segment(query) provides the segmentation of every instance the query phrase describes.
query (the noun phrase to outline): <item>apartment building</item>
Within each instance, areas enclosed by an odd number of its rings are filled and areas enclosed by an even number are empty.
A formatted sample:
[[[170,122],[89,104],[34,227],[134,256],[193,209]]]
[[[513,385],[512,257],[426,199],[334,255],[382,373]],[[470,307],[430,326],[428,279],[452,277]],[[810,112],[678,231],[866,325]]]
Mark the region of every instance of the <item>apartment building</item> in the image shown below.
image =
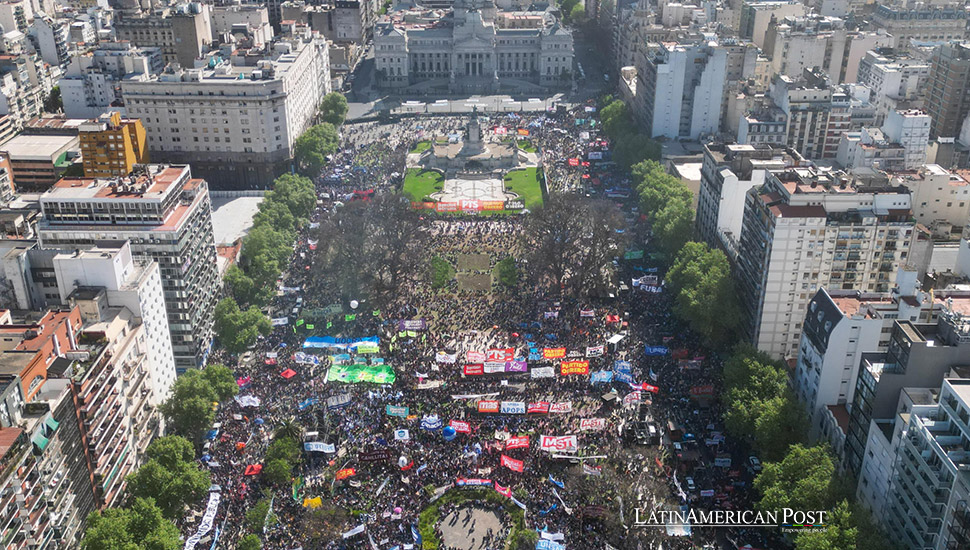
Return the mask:
[[[132,17],[124,17],[113,23],[116,40],[130,42],[140,47],[160,47],[165,63],[177,62],[185,67],[193,67],[195,62],[211,47],[212,39],[210,5],[193,2],[162,9],[150,14],[143,14]]]
[[[914,41],[927,42],[941,42],[953,40],[963,40],[966,36],[966,24],[967,14],[962,5],[956,3],[915,2],[911,3],[876,3],[872,18],[872,26],[884,29],[894,38],[893,47],[904,48]]]
[[[713,144],[705,144],[695,221],[699,236],[711,246],[723,248],[730,256],[736,258],[738,239],[741,233],[745,196],[749,189],[763,185],[768,171],[780,171],[807,163],[795,151],[787,150],[782,146],[773,146],[765,144]]]
[[[933,230],[937,235],[948,237],[955,230],[959,232],[970,222],[970,173],[963,171],[952,172],[932,163],[913,171],[891,174],[892,183],[905,186],[912,194],[914,216],[918,222]]]
[[[253,64],[248,64],[245,58],[224,59],[213,55],[205,68],[186,70],[169,70],[146,81],[127,81],[122,84],[122,93],[129,116],[141,119],[147,131],[149,152],[154,161],[191,164],[194,172],[219,189],[267,188],[279,174],[289,171],[295,140],[311,125],[322,97],[331,90],[328,47],[324,39],[295,39],[275,43],[266,55],[257,56]]]
[[[970,43],[953,42],[936,48],[932,55],[925,99],[925,107],[932,120],[930,132],[932,137],[955,137],[960,135],[960,130],[964,120],[970,112]]]
[[[154,260],[160,267],[169,327],[177,371],[204,365],[211,344],[213,317],[218,282],[208,186],[204,180],[192,178],[189,166],[149,165],[129,176],[109,179],[64,179],[39,198],[44,218],[37,229],[41,248],[58,249],[92,248],[104,240],[130,241],[134,258]]]
[[[637,56],[637,79],[634,112],[649,135],[658,137],[698,139],[701,135],[712,135],[719,131],[722,101],[727,74],[728,51],[713,42],[698,41],[683,43],[650,44],[642,54]]]
[[[146,164],[148,160],[146,133],[144,127],[139,119],[123,119],[118,111],[105,113],[94,120],[90,120],[80,125],[78,137],[85,177],[121,177],[130,174],[136,164]]]
[[[923,323],[930,322],[943,306],[920,290],[916,271],[903,268],[897,275],[896,287],[890,292],[875,293],[821,287],[812,298],[802,321],[802,330],[798,355],[792,371],[793,389],[806,410],[809,423],[808,435],[811,441],[823,440],[829,442],[836,454],[841,455],[848,426],[848,411],[853,401],[862,353],[887,351],[891,329],[898,318]]]
[[[765,49],[765,36],[767,32],[768,26],[773,18],[780,20],[788,16],[803,16],[808,14],[810,10],[806,4],[792,0],[744,0],[741,4],[739,34],[741,38],[748,39],[760,48]]]
[[[888,346],[885,352],[863,352],[851,406],[842,462],[842,466],[854,476],[859,476],[867,455],[866,449],[875,419],[893,419],[897,412],[900,393],[903,388],[937,388],[942,384],[945,375],[955,368],[970,366],[970,333],[965,316],[966,294],[963,290],[959,299],[954,301],[964,312],[948,305],[938,312],[936,319],[924,324],[898,318],[890,333]],[[874,431],[883,431],[878,426]]]
[[[760,349],[777,358],[797,357],[806,305],[820,286],[870,292],[887,292],[895,282],[896,270],[907,262],[913,248],[915,222],[912,217],[910,195],[908,189],[857,179],[842,172],[824,171],[809,167],[791,169],[781,173],[767,172],[764,185],[752,188],[746,193],[737,264],[741,301],[747,313],[745,329],[752,342]]]
[[[118,110],[125,114],[121,90],[121,80],[144,80],[164,69],[162,50],[156,47],[136,47],[130,42],[123,42],[101,42],[97,48],[91,51],[73,56],[63,76],[58,83],[61,92],[65,116],[72,118],[94,119],[109,110]]]
[[[871,102],[877,107],[877,124],[881,124],[891,111],[904,109],[920,100],[929,77],[930,65],[927,61],[905,55],[891,48],[879,48],[866,52],[859,64],[857,82],[871,90]]]
[[[874,125],[876,113],[875,107],[868,101],[868,89],[850,85],[832,86],[824,72],[805,70],[798,80],[784,75],[775,75],[768,95],[787,118],[787,146],[798,151],[807,159],[834,159],[837,155],[842,133]]]

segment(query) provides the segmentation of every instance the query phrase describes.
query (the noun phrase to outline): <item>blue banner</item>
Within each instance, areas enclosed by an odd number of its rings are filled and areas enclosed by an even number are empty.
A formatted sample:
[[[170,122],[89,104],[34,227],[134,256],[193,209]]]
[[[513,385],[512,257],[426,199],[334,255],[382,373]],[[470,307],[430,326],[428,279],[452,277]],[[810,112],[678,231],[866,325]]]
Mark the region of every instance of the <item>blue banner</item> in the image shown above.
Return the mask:
[[[608,383],[613,380],[614,374],[612,371],[596,371],[591,374],[591,383],[595,384],[598,383]]]
[[[660,356],[667,355],[669,352],[668,348],[664,346],[645,346],[645,355],[650,356]]]

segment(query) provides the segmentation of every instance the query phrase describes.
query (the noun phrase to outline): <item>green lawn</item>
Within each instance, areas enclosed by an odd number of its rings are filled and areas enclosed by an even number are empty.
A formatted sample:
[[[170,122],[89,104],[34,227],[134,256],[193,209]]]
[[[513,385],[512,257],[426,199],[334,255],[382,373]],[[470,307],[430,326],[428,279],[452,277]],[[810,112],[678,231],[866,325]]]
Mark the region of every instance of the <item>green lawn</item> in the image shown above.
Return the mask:
[[[427,150],[431,147],[430,141],[425,140],[423,141],[418,141],[415,145],[410,151],[411,154],[415,154],[422,153]]]
[[[537,149],[533,143],[529,140],[524,139],[522,140],[518,140],[517,144],[519,149],[525,152],[529,153],[533,153],[537,152]]]
[[[541,187],[536,167],[529,167],[524,169],[514,170],[505,175],[504,181],[506,188],[511,191],[517,193],[524,202],[527,209],[533,209],[541,206],[543,202]]]
[[[433,193],[442,189],[444,178],[442,174],[435,171],[416,168],[411,168],[406,172],[403,188],[403,193],[413,201],[419,201]]]

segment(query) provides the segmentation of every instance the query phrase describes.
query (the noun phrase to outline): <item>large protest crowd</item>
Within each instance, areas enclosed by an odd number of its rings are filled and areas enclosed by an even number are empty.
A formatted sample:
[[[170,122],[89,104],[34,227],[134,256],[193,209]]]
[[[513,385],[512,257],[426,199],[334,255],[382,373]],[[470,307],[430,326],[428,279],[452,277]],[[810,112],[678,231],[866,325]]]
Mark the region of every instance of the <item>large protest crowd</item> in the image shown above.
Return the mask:
[[[538,549],[692,548],[716,542],[714,532],[633,524],[652,510],[686,507],[749,507],[750,478],[745,450],[726,437],[715,397],[719,389],[720,359],[671,315],[671,298],[662,290],[662,266],[643,253],[618,262],[624,284],[613,295],[594,298],[559,297],[524,282],[509,292],[470,290],[455,285],[436,290],[419,276],[387,304],[343,303],[330,281],[313,278],[311,233],[304,229],[274,305],[285,316],[299,298],[303,311],[275,324],[272,333],[259,341],[245,361],[217,351],[212,360],[230,365],[239,379],[240,397],[221,406],[204,461],[222,495],[214,523],[226,548],[247,530],[245,515],[270,487],[252,467],[261,465],[275,428],[291,417],[305,429],[305,449],[292,486],[273,490],[272,513],[259,534],[268,549],[329,548],[420,549],[420,513],[446,492],[481,488],[501,498],[446,504],[439,516],[470,506],[490,507],[506,519],[501,532],[491,534],[483,547],[501,549],[513,530],[510,514],[524,512],[525,528],[542,531]],[[394,126],[343,127],[342,146],[316,183],[319,196],[339,200],[358,191],[392,192],[403,169],[403,157],[420,132],[446,133],[463,127],[463,117],[407,120]],[[527,128],[542,154],[551,191],[593,185],[590,175],[615,187],[629,180],[620,168],[587,154],[609,148],[597,132],[594,107],[580,106],[570,111],[535,115],[507,115],[490,123]],[[521,216],[428,218],[430,252],[457,266],[470,255],[488,255],[488,263],[470,271],[485,275],[499,259],[516,252]],[[312,514],[333,508],[346,511],[346,523],[318,540]],[[656,439],[635,441],[633,427],[648,424],[658,430]],[[368,375],[392,370],[393,384],[372,383]],[[310,221],[313,228],[334,206],[325,202]]]

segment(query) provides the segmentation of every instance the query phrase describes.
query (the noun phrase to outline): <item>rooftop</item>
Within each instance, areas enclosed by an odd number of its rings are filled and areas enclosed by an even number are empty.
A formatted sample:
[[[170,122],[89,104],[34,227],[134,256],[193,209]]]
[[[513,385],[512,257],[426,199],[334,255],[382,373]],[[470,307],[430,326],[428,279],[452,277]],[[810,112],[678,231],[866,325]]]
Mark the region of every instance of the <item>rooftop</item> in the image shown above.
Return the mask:
[[[123,200],[141,199],[148,200],[160,200],[169,193],[172,186],[181,183],[188,175],[188,166],[166,166],[150,165],[148,172],[130,176],[107,178],[62,178],[40,197],[42,202],[50,202],[62,200],[82,200],[86,199]]]
[[[39,161],[52,162],[66,151],[71,150],[79,150],[77,136],[53,135],[33,135],[21,134],[0,145],[0,151],[6,152],[12,161]]]

